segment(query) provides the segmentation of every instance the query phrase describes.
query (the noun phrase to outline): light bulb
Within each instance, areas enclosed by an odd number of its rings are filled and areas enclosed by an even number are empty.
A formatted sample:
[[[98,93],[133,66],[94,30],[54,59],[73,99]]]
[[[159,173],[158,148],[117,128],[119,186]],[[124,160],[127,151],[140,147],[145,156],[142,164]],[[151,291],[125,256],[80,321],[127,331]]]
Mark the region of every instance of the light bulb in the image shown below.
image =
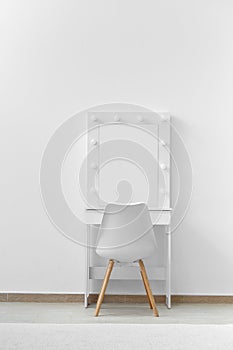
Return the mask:
[[[160,142],[162,146],[166,146],[166,142],[164,140],[160,140]]]
[[[91,187],[90,190],[91,193],[95,193],[96,191],[95,187]]]
[[[142,122],[144,119],[140,114],[137,118],[139,122]]]
[[[91,141],[91,145],[97,145],[97,140],[95,139],[91,139],[90,143]]]
[[[92,164],[91,162],[91,168],[93,169],[97,169],[97,165],[94,161]]]
[[[97,119],[95,115],[92,115],[91,118],[92,121],[97,121]]]
[[[162,122],[166,122],[168,119],[166,116],[162,115],[161,116],[161,120]]]
[[[166,164],[162,163],[163,164],[160,164],[161,169],[163,170],[167,169],[167,168]]]

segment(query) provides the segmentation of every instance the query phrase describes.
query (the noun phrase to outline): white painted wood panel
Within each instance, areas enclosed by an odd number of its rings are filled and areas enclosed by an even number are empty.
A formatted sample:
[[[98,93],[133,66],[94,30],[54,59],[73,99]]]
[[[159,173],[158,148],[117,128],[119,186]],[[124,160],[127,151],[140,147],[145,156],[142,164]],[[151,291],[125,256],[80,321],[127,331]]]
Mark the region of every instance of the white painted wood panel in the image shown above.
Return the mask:
[[[140,270],[138,266],[114,266],[114,267],[111,274],[111,279],[130,280],[137,280],[141,279]],[[165,280],[166,278],[166,269],[163,267],[147,267],[147,273],[150,280]],[[89,270],[89,278],[92,279],[103,279],[106,272],[106,267],[90,267]]]

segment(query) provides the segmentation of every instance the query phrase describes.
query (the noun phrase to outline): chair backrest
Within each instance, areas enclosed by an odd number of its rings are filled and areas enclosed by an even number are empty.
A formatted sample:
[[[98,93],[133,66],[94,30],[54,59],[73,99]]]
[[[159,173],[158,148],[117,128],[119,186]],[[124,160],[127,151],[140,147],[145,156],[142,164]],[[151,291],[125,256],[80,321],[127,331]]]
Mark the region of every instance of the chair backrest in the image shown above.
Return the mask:
[[[97,254],[104,257],[122,262],[132,262],[146,257],[150,255],[154,252],[156,246],[156,242],[154,234],[153,227],[147,206],[143,203],[126,205],[116,204],[109,204],[106,206],[104,214],[97,239],[97,246],[96,250]]]

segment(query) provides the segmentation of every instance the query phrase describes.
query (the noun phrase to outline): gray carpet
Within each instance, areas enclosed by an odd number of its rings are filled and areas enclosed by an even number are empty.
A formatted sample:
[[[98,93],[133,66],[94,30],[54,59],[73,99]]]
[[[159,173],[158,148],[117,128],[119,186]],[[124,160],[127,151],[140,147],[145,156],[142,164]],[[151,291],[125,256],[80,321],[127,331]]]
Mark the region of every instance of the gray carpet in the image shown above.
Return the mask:
[[[179,325],[125,324],[43,324],[26,324],[6,323],[0,325],[0,350],[7,350],[74,350],[96,350],[132,350],[145,350],[149,349],[164,350],[209,350],[233,350],[233,325]]]

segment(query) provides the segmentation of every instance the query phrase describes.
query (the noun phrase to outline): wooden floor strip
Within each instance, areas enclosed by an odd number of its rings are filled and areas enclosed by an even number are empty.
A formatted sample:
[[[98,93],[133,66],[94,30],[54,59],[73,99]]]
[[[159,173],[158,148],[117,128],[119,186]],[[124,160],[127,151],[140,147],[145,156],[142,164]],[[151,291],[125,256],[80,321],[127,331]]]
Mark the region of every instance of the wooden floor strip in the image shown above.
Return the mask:
[[[62,303],[73,303],[84,302],[84,294],[55,294],[33,293],[0,293],[0,302],[21,302]],[[172,295],[172,303],[223,303],[227,304],[229,303],[233,303],[233,296],[218,296],[176,295]],[[147,303],[147,295],[105,295],[104,302],[109,303]],[[165,295],[155,295],[155,303],[165,303]],[[89,299],[89,303],[96,303],[98,298],[98,294],[90,294]]]

